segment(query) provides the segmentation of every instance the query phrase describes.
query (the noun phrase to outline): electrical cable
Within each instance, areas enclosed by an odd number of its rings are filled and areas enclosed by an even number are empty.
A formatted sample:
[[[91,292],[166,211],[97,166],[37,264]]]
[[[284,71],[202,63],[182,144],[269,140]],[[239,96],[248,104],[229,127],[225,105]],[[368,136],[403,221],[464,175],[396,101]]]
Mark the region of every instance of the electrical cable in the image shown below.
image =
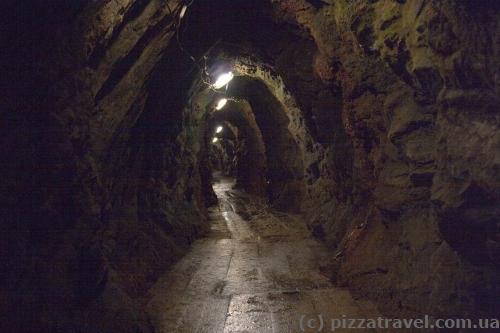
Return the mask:
[[[177,17],[177,21],[175,25],[175,35],[176,41],[180,49],[196,66],[200,70],[201,74],[201,78],[202,82],[213,90],[212,84],[210,81],[210,77],[208,73],[206,62],[206,56],[204,55],[198,60],[183,46],[180,37],[181,33],[180,31],[182,18],[180,16],[181,11],[184,7],[188,8],[195,2],[192,0],[189,3],[185,2],[180,2],[174,11],[174,13]],[[204,62],[204,67],[201,67],[199,63],[203,58]],[[184,31],[188,28],[186,24]]]
[[[193,4],[195,0],[191,0],[188,4],[187,0],[185,0],[178,3],[177,7],[172,11],[171,7],[166,2],[167,8],[169,11],[169,15],[176,15],[176,21],[174,24],[175,34],[175,38],[179,48],[196,66],[199,70],[201,75],[200,76],[201,81],[212,90],[215,92],[220,92],[214,88],[209,73],[208,73],[206,52],[198,61],[184,46],[181,41],[181,25],[182,19],[181,14],[184,8],[184,7],[189,8]],[[199,65],[202,59],[204,62],[203,67]],[[183,31],[186,31],[188,25],[186,24]],[[226,92],[227,94],[228,85],[226,85]],[[215,44],[219,44],[220,40],[215,43]],[[210,48],[212,49],[215,45]]]
[[[180,41],[180,27],[181,19],[182,18],[178,17],[178,21],[176,25],[176,33],[175,31],[176,39],[177,43],[180,49],[195,63],[196,63],[196,59],[186,50]]]

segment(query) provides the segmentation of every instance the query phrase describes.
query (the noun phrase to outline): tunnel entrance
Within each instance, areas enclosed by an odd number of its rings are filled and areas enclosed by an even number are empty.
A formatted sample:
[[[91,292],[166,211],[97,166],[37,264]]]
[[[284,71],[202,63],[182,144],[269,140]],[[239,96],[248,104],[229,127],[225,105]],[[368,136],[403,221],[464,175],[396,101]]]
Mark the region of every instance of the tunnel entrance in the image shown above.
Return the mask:
[[[215,98],[215,103],[210,104],[204,138],[208,153],[209,167],[212,173],[217,172],[222,175],[235,178],[235,186],[242,189],[251,194],[265,198],[270,204],[279,209],[289,211],[300,211],[300,202],[304,192],[302,156],[297,143],[289,129],[289,119],[282,105],[264,83],[259,80],[237,75],[227,88],[226,94]]]
[[[212,112],[209,121],[209,130],[207,139],[210,143],[209,147],[210,159],[212,163],[212,170],[221,172],[226,176],[233,176],[236,180],[236,187],[242,188],[249,193],[261,196],[265,196],[266,192],[266,152],[264,143],[260,129],[256,122],[253,112],[249,103],[245,100],[231,100],[223,109]]]
[[[303,175],[303,163],[300,149],[289,128],[289,119],[282,105],[264,83],[257,79],[242,76],[235,79],[229,90],[235,97],[247,99],[255,116],[256,122],[261,132],[266,154],[266,187],[267,195],[271,203],[277,208],[288,210],[298,210],[304,192]]]

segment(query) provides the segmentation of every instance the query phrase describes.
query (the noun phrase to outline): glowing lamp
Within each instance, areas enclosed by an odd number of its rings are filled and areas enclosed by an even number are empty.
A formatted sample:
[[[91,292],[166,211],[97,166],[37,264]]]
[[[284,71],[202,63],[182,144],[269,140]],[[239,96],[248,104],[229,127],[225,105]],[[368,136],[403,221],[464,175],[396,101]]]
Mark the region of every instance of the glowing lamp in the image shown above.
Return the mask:
[[[212,140],[212,143],[216,143],[218,140],[217,136],[216,138],[215,136]]]
[[[226,104],[228,100],[225,98],[223,98],[219,100],[216,106],[216,110],[221,110]]]
[[[222,126],[218,126],[216,130],[216,133],[221,133],[223,129],[223,127]]]
[[[234,74],[231,72],[226,72],[228,73],[221,74],[217,79],[213,86],[215,89],[219,89],[223,87],[229,83],[234,77]]]

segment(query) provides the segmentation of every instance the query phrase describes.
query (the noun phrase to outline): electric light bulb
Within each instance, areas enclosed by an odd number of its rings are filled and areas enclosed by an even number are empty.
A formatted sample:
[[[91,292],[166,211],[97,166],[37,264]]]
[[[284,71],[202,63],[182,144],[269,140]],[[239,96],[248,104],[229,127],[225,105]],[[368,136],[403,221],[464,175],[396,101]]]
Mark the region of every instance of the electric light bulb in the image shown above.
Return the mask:
[[[216,130],[216,133],[221,133],[223,129],[223,127],[222,126],[218,126]]]
[[[221,74],[217,79],[213,86],[215,89],[219,89],[226,85],[234,78],[234,74],[231,72],[226,72],[228,73]]]
[[[212,140],[212,143],[216,143],[218,140],[217,136],[216,138],[215,136]]]
[[[219,100],[216,106],[216,110],[221,110],[226,104],[228,100],[225,98],[223,98]]]

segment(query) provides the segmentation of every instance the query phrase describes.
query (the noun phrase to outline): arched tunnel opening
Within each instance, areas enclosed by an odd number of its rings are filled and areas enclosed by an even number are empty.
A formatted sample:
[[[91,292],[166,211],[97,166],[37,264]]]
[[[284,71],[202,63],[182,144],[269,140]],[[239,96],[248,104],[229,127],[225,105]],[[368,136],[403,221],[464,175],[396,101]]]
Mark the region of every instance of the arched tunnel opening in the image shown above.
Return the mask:
[[[316,324],[332,325],[342,318],[392,318],[376,331],[394,327],[400,318],[449,318],[450,331],[499,330],[500,260],[499,93],[498,2],[489,0],[465,1],[227,0],[2,1],[0,72],[0,263],[0,332],[106,332],[265,332],[318,331]]]
[[[266,196],[266,151],[261,131],[257,124],[251,107],[247,101],[243,100],[241,101],[231,101],[226,105],[224,109],[216,110],[211,114],[209,122],[210,132],[207,133],[207,140],[212,144],[211,159],[215,163],[212,165],[213,171],[223,172],[223,175],[235,177],[237,186],[250,193],[262,196]]]
[[[302,185],[304,169],[301,152],[288,127],[290,121],[284,108],[263,83],[255,79],[249,79],[244,76],[237,76],[231,83],[231,87],[214,103],[209,105],[208,127],[209,132],[205,134],[206,143],[210,143],[215,147],[210,151],[220,156],[217,164],[221,170],[231,170],[225,174],[235,177],[237,187],[241,187],[248,192],[262,197],[275,207],[285,210],[300,211],[300,204],[305,186]],[[223,99],[226,104],[220,104]]]

